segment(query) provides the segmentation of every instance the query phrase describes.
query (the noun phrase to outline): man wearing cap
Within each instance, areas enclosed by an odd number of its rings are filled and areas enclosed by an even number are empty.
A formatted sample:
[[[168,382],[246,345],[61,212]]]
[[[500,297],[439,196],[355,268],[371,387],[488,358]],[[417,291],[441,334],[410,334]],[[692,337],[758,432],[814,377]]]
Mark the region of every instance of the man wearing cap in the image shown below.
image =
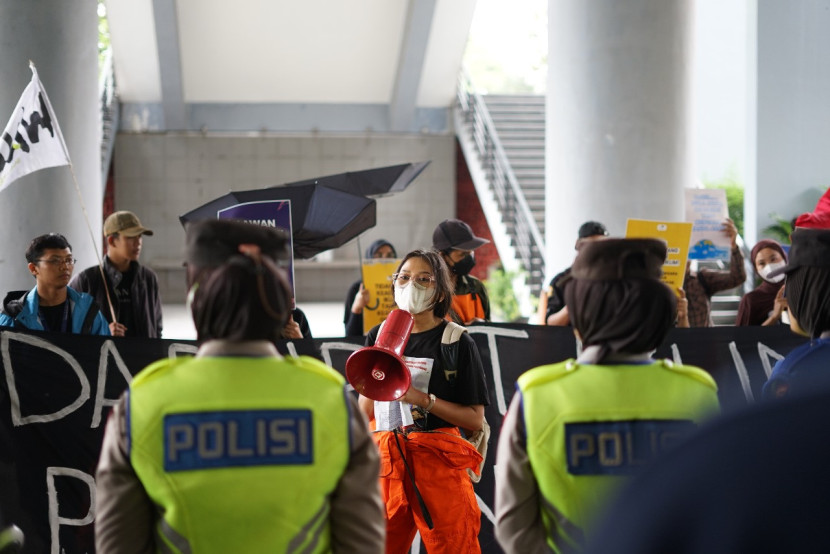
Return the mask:
[[[441,253],[450,270],[451,277],[455,289],[451,309],[445,318],[466,326],[477,321],[490,321],[490,306],[486,290],[482,282],[469,274],[475,265],[474,250],[490,241],[484,238],[475,236],[470,226],[463,221],[456,219],[447,219],[438,224],[433,233],[433,248]]]
[[[553,277],[547,289],[542,292],[540,298],[540,310],[544,307],[544,324],[564,326],[569,324],[568,312],[565,306],[564,295],[562,288],[562,283],[565,277],[570,274],[571,268],[569,267]],[[575,244],[575,250],[579,251],[581,245],[589,241],[604,239],[610,234],[602,223],[595,221],[587,221],[579,227],[577,240]]]
[[[791,234],[792,242],[787,265],[774,271],[769,275],[786,274],[785,291],[791,329],[798,334],[809,337],[808,343],[794,350],[776,364],[768,382],[764,385],[763,394],[765,398],[777,398],[814,391],[818,385],[830,386],[830,229],[798,228]]]
[[[107,279],[105,283],[99,266],[91,266],[80,273],[72,280],[71,287],[93,296],[101,307],[113,336],[160,338],[162,331],[162,313],[157,276],[153,271],[138,262],[142,246],[142,236],[153,235],[153,231],[144,227],[134,213],[127,211],[117,211],[105,219],[103,231],[107,244],[107,253],[103,261],[103,269]]]
[[[652,359],[650,354],[662,343],[676,319],[676,294],[660,280],[667,251],[665,243],[655,239],[610,239],[585,243],[579,250],[571,271],[562,286],[573,327],[584,346],[579,358],[532,369],[519,377],[515,394],[501,428],[496,461],[495,533],[505,552],[578,552],[615,488],[676,441],[691,433],[701,420],[718,411],[717,387],[710,375],[700,369]],[[626,309],[607,309],[621,305]]]

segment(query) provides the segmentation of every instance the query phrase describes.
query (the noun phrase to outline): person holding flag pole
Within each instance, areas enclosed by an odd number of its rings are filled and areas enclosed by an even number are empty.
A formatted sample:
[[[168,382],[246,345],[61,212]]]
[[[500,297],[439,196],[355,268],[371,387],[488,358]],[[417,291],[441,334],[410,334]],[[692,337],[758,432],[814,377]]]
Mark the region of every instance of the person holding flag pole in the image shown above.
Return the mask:
[[[15,180],[41,169],[68,165],[93,247],[101,274],[106,285],[102,260],[77,179],[57,118],[33,62],[30,60],[29,65],[32,72],[31,80],[24,90],[0,138],[0,191],[10,186]],[[117,320],[110,293],[107,287],[106,296],[112,322]]]

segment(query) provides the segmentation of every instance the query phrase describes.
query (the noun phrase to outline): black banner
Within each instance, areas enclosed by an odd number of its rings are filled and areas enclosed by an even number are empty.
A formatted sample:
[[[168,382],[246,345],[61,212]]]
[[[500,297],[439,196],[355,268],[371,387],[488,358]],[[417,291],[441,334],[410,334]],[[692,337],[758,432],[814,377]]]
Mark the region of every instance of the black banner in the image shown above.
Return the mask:
[[[0,517],[23,528],[26,535],[26,552],[94,553],[94,472],[108,412],[133,375],[150,363],[164,357],[192,354],[197,349],[193,341],[182,341],[99,337],[1,330],[0,341],[4,379],[0,380]],[[494,478],[493,465],[501,420],[513,394],[516,378],[527,369],[575,357],[577,348],[570,328],[501,324],[488,324],[469,327],[481,353],[490,392],[490,404],[485,413],[493,431],[482,481],[475,486],[483,511],[480,539],[483,552],[501,552],[493,535]],[[731,411],[757,399],[773,363],[806,339],[793,335],[785,326],[673,330],[656,355],[707,369],[718,383],[723,411]],[[336,338],[284,342],[277,345],[282,354],[314,356],[342,372],[348,355],[362,346],[361,338]]]

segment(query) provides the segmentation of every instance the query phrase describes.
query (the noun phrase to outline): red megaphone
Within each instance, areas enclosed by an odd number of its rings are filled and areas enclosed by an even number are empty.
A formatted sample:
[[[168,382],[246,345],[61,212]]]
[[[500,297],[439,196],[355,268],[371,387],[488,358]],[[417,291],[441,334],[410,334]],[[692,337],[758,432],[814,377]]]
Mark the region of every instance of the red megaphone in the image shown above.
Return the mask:
[[[410,373],[404,361],[401,357],[408,341],[414,324],[413,316],[408,311],[393,309],[380,329],[374,346],[361,348],[350,355],[345,366],[346,378],[358,393],[370,399],[381,401],[390,401],[399,399],[406,393],[411,383]]]

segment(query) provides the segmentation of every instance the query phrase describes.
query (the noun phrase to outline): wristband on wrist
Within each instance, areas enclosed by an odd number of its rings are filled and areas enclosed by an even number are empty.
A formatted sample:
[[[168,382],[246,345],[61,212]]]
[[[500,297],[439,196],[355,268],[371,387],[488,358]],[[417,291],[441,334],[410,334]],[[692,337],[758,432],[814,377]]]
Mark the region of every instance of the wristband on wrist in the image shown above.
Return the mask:
[[[430,393],[428,396],[429,401],[427,405],[424,409],[427,413],[431,411],[433,408],[436,401],[436,397],[434,394]]]

